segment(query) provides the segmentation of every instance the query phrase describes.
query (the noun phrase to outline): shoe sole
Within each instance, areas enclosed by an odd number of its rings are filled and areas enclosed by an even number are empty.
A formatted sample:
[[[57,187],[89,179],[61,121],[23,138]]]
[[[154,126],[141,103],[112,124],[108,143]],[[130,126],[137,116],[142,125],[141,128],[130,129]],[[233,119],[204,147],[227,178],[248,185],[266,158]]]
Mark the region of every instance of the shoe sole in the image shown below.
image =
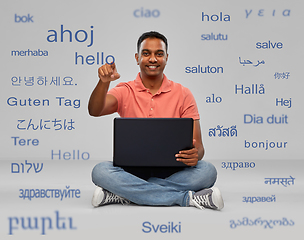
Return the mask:
[[[217,206],[217,210],[221,210],[224,206],[224,203],[220,192],[218,188],[217,187],[213,187],[211,188],[214,194],[212,194],[212,199],[213,203]]]
[[[103,189],[99,187],[97,187],[94,192],[92,199],[92,201],[91,202],[94,207],[98,207],[101,202],[103,198],[104,192],[103,194]]]

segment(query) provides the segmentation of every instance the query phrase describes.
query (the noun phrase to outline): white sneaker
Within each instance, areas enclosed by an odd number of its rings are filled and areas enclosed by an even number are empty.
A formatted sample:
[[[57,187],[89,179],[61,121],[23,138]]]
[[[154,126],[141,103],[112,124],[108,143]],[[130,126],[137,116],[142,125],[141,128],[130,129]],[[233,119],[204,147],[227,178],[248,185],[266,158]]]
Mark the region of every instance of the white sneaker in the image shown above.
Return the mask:
[[[193,192],[191,191],[189,191],[190,203],[191,206],[194,206],[200,209],[210,208],[211,209],[219,210],[223,208],[224,207],[224,203],[220,192],[218,188],[216,187],[211,187],[213,188],[205,189],[201,190],[193,194]]]
[[[110,192],[100,187],[97,187],[94,192],[93,197],[91,202],[94,207],[96,207],[109,204],[117,203],[126,204],[130,204],[130,201],[117,195]]]

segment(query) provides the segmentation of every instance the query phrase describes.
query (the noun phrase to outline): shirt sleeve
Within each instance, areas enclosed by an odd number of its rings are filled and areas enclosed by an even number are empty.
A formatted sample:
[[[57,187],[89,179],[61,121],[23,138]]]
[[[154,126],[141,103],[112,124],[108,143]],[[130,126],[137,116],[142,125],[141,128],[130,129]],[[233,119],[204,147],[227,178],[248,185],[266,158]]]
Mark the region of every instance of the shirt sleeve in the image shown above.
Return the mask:
[[[183,118],[191,118],[194,120],[198,120],[200,119],[200,115],[199,114],[197,105],[194,97],[190,90],[187,88],[185,88],[184,91],[184,101],[183,108],[181,116]]]
[[[122,97],[124,93],[125,89],[125,85],[124,83],[120,83],[118,84],[113,88],[109,90],[107,94],[111,94],[112,95],[116,98],[118,102],[118,106],[117,110],[118,114],[120,111],[120,107],[121,109],[123,99]]]

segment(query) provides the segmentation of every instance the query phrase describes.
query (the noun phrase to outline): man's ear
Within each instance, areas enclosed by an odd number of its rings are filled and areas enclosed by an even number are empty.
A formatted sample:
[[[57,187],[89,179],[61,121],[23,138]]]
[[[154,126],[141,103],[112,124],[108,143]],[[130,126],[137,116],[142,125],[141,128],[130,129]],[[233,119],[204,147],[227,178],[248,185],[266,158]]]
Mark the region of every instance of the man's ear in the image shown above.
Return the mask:
[[[135,53],[135,57],[137,64],[138,65],[139,65],[138,58],[139,60],[139,56],[138,53]]]

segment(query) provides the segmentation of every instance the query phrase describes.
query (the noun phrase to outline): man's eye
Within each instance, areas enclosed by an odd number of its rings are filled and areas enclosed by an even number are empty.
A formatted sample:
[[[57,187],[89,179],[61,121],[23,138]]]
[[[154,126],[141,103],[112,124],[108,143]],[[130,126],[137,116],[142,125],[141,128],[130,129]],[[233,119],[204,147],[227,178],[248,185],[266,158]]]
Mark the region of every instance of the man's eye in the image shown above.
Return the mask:
[[[148,56],[150,54],[146,52],[143,52],[142,55],[144,56]]]

